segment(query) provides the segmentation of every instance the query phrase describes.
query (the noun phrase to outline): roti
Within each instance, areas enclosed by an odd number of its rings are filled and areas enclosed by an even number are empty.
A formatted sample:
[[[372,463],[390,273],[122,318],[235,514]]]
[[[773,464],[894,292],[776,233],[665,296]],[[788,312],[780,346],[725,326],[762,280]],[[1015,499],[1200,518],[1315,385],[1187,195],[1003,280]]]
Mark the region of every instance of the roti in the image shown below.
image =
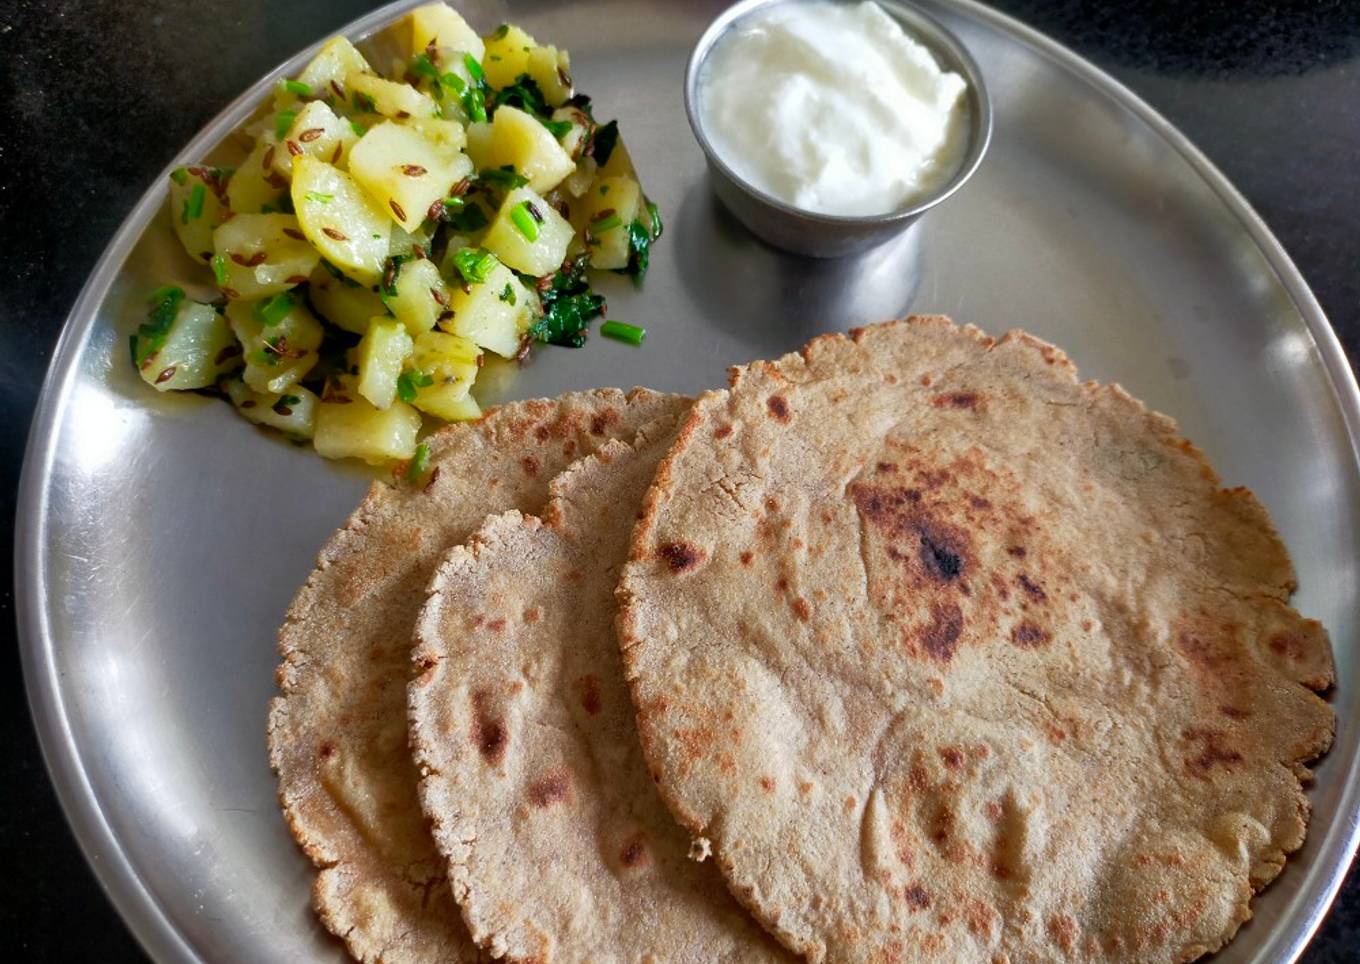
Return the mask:
[[[454,548],[439,568],[418,627],[414,657],[423,670],[410,685],[411,741],[422,774],[419,794],[473,938],[494,956],[519,961],[779,961],[786,954],[734,901],[715,867],[689,859],[689,839],[660,801],[643,762],[614,631],[614,589],[643,496],[677,426],[675,418],[639,434],[635,447],[613,440],[557,478],[544,520],[512,511],[489,520],[467,545]]]
[[[646,758],[673,813],[715,856],[733,891],[786,945],[813,960],[1188,960],[1220,948],[1250,915],[1250,896],[1275,877],[1306,835],[1308,763],[1331,745],[1334,713],[1317,694],[1334,680],[1326,631],[1288,606],[1295,571],[1264,509],[1246,488],[1224,489],[1200,451],[1116,385],[1081,384],[1063,352],[1019,331],[997,339],[927,316],[817,339],[798,353],[734,370],[730,389],[700,399],[659,471],[622,578],[620,634]]]
[[[412,631],[436,563],[449,546],[464,541],[489,514],[513,508],[537,512],[546,501],[549,481],[563,468],[613,438],[631,438],[638,427],[666,413],[680,413],[689,401],[638,389],[630,393],[603,390],[502,406],[477,422],[451,426],[429,437],[430,469],[415,483],[376,483],[358,509],[322,549],[315,569],[295,598],[278,636],[283,660],[276,674],[282,693],[269,707],[268,740],[271,764],[278,775],[281,807],[294,837],[319,868],[312,899],[324,925],[344,940],[353,956],[364,961],[459,961],[476,959],[418,805],[416,772],[407,749],[405,699]]]

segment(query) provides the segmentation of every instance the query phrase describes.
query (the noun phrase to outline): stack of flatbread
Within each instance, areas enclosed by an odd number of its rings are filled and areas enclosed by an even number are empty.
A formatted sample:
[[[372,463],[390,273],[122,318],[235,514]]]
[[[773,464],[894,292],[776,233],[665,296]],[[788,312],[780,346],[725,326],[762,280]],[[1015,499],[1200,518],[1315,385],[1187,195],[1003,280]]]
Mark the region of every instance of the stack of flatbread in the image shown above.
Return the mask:
[[[280,696],[270,709],[269,746],[286,820],[318,870],[312,901],[324,922],[360,961],[775,961],[1186,961],[1218,949],[1250,915],[1249,901],[1304,840],[1308,763],[1330,746],[1332,658],[1324,629],[1289,608],[1294,569],[1265,511],[1247,489],[1224,489],[1200,452],[1118,387],[1082,384],[1060,350],[1019,332],[997,339],[926,316],[817,339],[799,353],[734,370],[730,388],[698,399],[607,390],[512,404],[431,437],[430,470],[415,483],[379,484],[326,546],[281,629]]]

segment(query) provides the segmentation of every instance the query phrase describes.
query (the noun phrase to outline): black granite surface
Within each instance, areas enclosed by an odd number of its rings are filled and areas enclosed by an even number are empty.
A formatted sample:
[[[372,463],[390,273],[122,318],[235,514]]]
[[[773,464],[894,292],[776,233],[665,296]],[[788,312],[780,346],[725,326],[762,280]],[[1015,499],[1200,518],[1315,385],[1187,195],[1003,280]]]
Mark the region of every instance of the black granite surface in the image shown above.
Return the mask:
[[[183,142],[253,80],[296,50],[372,6],[359,0],[298,0],[286,5],[261,2],[8,0],[0,3],[0,412],[0,542],[11,542],[14,498],[28,423],[48,357],[73,298],[116,227],[145,187]],[[1360,348],[1360,4],[1356,0],[1106,3],[1077,0],[1000,0],[997,4],[1105,66],[1183,129],[1248,197],[1298,263],[1354,360]],[[9,554],[0,575],[0,625],[5,633],[0,684],[0,957],[38,961],[137,961],[143,956],[103,896],[65,826],[36,746],[21,681],[13,625]],[[1305,958],[1311,964],[1360,960],[1360,887],[1354,875]]]

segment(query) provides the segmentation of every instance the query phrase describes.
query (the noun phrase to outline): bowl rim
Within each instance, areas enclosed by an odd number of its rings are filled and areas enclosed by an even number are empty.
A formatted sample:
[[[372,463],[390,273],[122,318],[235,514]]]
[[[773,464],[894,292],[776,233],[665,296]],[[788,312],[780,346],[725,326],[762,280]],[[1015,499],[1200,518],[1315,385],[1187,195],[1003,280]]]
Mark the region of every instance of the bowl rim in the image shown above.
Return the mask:
[[[906,207],[876,215],[838,215],[804,209],[767,193],[736,172],[713,146],[704,129],[699,102],[699,83],[704,65],[722,37],[743,20],[761,10],[784,4],[816,2],[812,0],[741,0],[717,15],[697,41],[687,61],[684,84],[684,104],[689,125],[710,165],[715,166],[728,181],[756,201],[788,217],[844,228],[857,226],[872,227],[908,222],[953,195],[971,178],[988,150],[993,132],[993,108],[981,68],[961,40],[935,18],[907,0],[873,0],[911,35],[924,45],[943,68],[961,73],[968,85],[965,94],[970,103],[970,144],[954,174],[938,188]],[[842,5],[863,0],[828,0]]]

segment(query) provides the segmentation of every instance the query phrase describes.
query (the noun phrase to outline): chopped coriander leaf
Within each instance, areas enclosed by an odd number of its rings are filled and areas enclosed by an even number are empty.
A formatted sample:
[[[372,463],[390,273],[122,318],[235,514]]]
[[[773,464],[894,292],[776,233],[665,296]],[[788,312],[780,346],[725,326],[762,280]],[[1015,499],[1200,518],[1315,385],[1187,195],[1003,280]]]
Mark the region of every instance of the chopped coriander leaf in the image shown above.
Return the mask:
[[[609,193],[610,185],[606,184],[602,184],[599,188],[599,193],[601,196],[605,196]]]
[[[606,321],[600,328],[600,335],[635,345],[641,345],[646,335],[645,328],[615,321]]]
[[[202,215],[206,191],[205,187],[201,182],[194,185],[189,196],[184,203],[181,215],[181,222],[186,224]]]
[[[510,213],[511,220],[516,228],[525,239],[530,242],[536,241],[539,234],[538,223],[530,213],[530,202],[522,201],[513,208]]]
[[[312,91],[310,86],[299,81],[293,80],[286,80],[283,85],[286,91],[302,97],[310,96]]]
[[[428,55],[422,52],[412,59],[409,65],[411,72],[421,77],[438,80],[440,76],[439,70]]]
[[[307,191],[305,196],[308,200],[319,203],[331,203],[334,199],[334,195],[329,193],[324,193],[312,191]]]
[[[226,284],[228,279],[227,270],[227,260],[225,255],[217,254],[211,258],[211,266],[216,283],[220,286]]]
[[[516,295],[511,285],[508,281],[499,295],[499,300],[513,306],[516,304]]]
[[[284,394],[270,407],[278,414],[286,416],[292,414],[292,406],[300,404],[302,400],[300,396],[288,394]]]
[[[253,314],[265,327],[271,327],[283,321],[295,306],[295,300],[292,294],[287,291],[255,304]]]
[[[517,173],[512,165],[505,165],[499,168],[485,169],[478,173],[478,179],[485,183],[508,190],[525,186],[529,183],[529,179]]]
[[[542,118],[547,116],[550,112],[540,88],[527,74],[520,74],[512,84],[500,90],[497,96],[497,105],[505,104],[519,108],[532,115]]]
[[[180,167],[173,170],[170,175],[171,179],[177,184],[182,186],[188,182],[190,175],[186,168]]]
[[[403,402],[410,403],[416,400],[418,389],[434,385],[434,379],[424,372],[412,371],[404,372],[399,376],[397,386],[397,395]]]
[[[276,137],[280,140],[284,140],[296,117],[296,112],[291,110],[283,110],[277,114],[275,124],[275,129]]]
[[[427,444],[421,443],[417,445],[415,453],[408,466],[406,475],[408,481],[415,482],[427,471],[429,463],[429,448]]]
[[[598,165],[602,167],[607,163],[618,141],[619,133],[617,121],[611,121],[606,124],[597,127],[592,138],[591,153]]]
[[[137,334],[133,336],[136,341],[136,349],[134,355],[134,363],[139,367],[163,346],[185,295],[183,290],[174,286],[164,286],[155,290],[149,298],[150,308],[147,321],[138,327]]]
[[[463,248],[454,254],[453,261],[459,272],[468,283],[480,283],[485,281],[498,262],[494,255],[484,249]]]
[[[466,90],[461,96],[464,109],[471,120],[475,122],[486,122],[488,117],[484,92],[480,89],[473,87]]]
[[[464,53],[463,62],[468,72],[473,81],[479,84],[485,84],[486,77],[482,67],[472,55]]]
[[[554,137],[559,139],[569,133],[573,126],[572,122],[564,120],[563,121],[541,120],[543,124]]]
[[[352,131],[356,136],[361,137],[366,133],[366,128],[357,121],[352,120],[349,122]]]
[[[502,40],[507,36],[509,28],[509,24],[502,23],[490,37],[489,39],[496,40]]]
[[[332,263],[323,258],[320,262],[323,268],[334,278],[339,281],[347,287],[361,287],[360,283],[351,279]]]
[[[633,275],[635,280],[640,283],[644,277],[649,267],[650,246],[653,238],[648,227],[639,220],[635,220],[628,226],[629,248],[629,260],[627,266],[622,273]]]
[[[602,314],[605,307],[605,299],[592,291],[584,275],[589,256],[583,254],[569,262],[553,276],[549,289],[542,293],[543,316],[531,327],[530,333],[537,341],[572,347],[581,347],[586,339],[586,326],[590,320]]]
[[[138,358],[138,349],[137,345],[138,337],[135,333],[129,336],[129,342],[131,361],[134,367],[139,367]]]
[[[452,72],[443,74],[439,79],[442,85],[450,87],[458,94],[461,95],[465,93],[467,89],[467,84],[462,78]]]
[[[277,356],[265,350],[258,350],[245,353],[246,360],[257,365],[268,366],[273,366],[277,365]]]
[[[604,218],[590,223],[589,229],[592,234],[598,235],[618,227],[623,223],[617,214],[610,214]]]
[[[358,91],[354,91],[351,96],[351,100],[353,105],[356,110],[362,113],[373,113],[377,111],[373,99],[368,95]]]
[[[450,212],[446,207],[446,216],[449,222],[458,232],[473,233],[486,227],[490,221],[480,204],[468,204],[460,210]]]

